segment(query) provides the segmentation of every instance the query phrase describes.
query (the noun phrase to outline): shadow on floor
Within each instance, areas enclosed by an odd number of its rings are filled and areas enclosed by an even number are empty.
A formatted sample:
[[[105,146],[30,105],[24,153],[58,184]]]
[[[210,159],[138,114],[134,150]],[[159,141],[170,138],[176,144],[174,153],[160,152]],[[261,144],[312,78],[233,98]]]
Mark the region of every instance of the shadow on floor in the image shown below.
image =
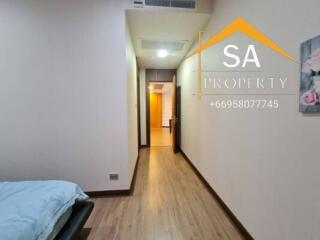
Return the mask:
[[[91,228],[83,228],[80,233],[77,239],[80,240],[86,240],[90,234],[91,230]]]

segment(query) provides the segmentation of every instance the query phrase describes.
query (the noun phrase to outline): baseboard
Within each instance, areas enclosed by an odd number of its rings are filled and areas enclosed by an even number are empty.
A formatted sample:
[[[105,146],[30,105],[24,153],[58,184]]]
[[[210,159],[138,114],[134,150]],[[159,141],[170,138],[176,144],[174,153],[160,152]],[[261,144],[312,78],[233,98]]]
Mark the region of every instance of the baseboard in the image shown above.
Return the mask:
[[[148,148],[149,146],[145,144],[144,145],[140,145],[139,148],[140,149],[144,148]]]
[[[182,150],[183,149],[179,149],[181,153],[181,154],[186,161],[191,167],[195,173],[199,178],[202,182],[206,188],[211,194],[218,202],[228,216],[232,221],[234,224],[245,238],[246,239],[250,240],[254,240],[254,239],[243,225],[237,218],[230,209],[224,202],[216,192],[210,185],[198,170],[187,156]]]
[[[117,190],[113,190],[95,191],[91,191],[85,193],[90,197],[107,197],[126,196],[131,196],[134,192],[136,178],[139,161],[140,160],[139,153],[138,155],[135,166],[133,175],[130,186],[130,189]]]
[[[130,189],[125,189],[123,190],[110,190],[98,191],[94,191],[86,192],[87,195],[92,198],[93,197],[107,197],[124,196],[129,196],[130,194]]]

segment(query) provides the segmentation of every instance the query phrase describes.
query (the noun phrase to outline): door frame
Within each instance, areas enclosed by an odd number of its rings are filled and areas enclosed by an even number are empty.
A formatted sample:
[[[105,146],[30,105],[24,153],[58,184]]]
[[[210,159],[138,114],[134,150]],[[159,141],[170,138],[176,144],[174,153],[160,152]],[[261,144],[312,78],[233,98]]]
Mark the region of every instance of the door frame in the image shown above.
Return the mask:
[[[159,82],[159,81],[148,80],[146,76],[145,82],[146,82],[145,86],[146,96],[146,136],[146,146],[149,147],[151,146],[151,137],[150,120],[150,92],[149,85],[150,83]],[[171,83],[173,82],[173,78],[171,81],[162,81],[160,82],[167,83]],[[176,88],[177,86],[177,82],[174,87]],[[177,74],[176,72],[175,75]]]
[[[137,90],[137,127],[138,145],[138,149],[141,148],[141,118],[140,113],[141,115],[140,104],[140,69],[137,63],[136,65],[136,80],[137,80],[136,84]],[[138,64],[138,60],[136,57],[136,61]]]
[[[181,150],[181,86],[176,86],[176,103],[175,101],[176,109],[176,115],[177,119],[176,128],[176,142],[177,152],[180,152]]]

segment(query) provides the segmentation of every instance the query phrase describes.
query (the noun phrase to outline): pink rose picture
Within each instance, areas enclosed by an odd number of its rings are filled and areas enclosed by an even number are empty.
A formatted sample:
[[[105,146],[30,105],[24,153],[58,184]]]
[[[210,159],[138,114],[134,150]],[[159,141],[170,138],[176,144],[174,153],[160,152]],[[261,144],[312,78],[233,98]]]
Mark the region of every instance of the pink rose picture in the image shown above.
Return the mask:
[[[312,39],[308,40],[301,44],[301,64],[300,91],[299,108],[300,112],[307,113],[320,113],[320,35]]]
[[[310,73],[313,71],[317,72],[320,71],[320,47],[319,47],[311,53],[310,57],[304,62],[302,67],[302,71],[309,74]]]
[[[314,89],[310,89],[312,90],[309,90],[303,93],[300,99],[300,102],[304,105],[314,105],[318,103],[319,103],[319,98],[317,94]]]

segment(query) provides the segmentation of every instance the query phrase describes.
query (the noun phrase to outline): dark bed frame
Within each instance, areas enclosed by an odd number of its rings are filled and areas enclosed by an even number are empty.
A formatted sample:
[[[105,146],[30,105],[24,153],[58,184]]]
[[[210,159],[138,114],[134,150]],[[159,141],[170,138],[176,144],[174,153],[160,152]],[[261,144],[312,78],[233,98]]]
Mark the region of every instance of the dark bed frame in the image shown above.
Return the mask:
[[[76,202],[74,206],[73,205],[72,213],[69,219],[57,236],[56,235],[55,240],[72,240],[77,239],[83,227],[90,215],[93,209],[94,205],[94,203],[89,201],[78,201],[80,202]]]

